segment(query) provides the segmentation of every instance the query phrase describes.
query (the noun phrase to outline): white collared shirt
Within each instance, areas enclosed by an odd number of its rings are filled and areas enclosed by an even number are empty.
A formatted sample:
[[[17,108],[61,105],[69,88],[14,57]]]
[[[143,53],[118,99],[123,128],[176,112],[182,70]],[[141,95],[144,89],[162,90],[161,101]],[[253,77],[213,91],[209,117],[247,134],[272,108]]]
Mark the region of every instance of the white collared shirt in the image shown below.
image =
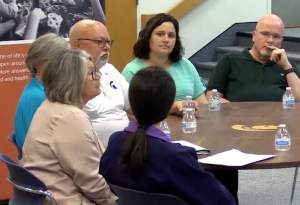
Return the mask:
[[[129,110],[128,91],[129,84],[116,68],[112,64],[106,63],[100,70],[101,74],[101,78],[100,83],[101,92],[99,95],[87,102],[83,109],[89,115],[92,122],[99,122],[116,121],[120,120],[128,122],[128,119],[126,111]]]

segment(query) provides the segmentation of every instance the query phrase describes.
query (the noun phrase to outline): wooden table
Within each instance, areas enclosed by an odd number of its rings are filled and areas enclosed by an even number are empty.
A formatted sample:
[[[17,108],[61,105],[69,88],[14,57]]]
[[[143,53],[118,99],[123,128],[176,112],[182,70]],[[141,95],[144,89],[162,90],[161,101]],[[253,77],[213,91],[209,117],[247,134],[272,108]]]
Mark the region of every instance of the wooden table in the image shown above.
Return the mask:
[[[168,117],[168,123],[171,129],[172,135],[172,140],[178,140],[183,139],[207,148],[211,151],[211,154],[216,154],[234,148],[246,153],[259,154],[275,154],[277,157],[240,167],[234,167],[211,165],[202,165],[206,168],[211,169],[264,169],[283,168],[296,167],[294,175],[290,199],[290,205],[293,205],[294,194],[298,170],[300,163],[300,104],[296,104],[295,110],[282,110],[282,102],[237,102],[235,103],[228,103],[222,104],[221,112],[209,112],[206,104],[200,107],[200,114],[197,120],[197,132],[193,134],[184,134],[181,129],[181,118],[174,116]],[[273,127],[283,123],[286,124],[291,137],[292,144],[290,150],[285,152],[280,152],[275,150],[274,142],[276,130],[278,130]],[[274,128],[272,129],[258,129],[257,125],[267,125],[262,128]],[[243,128],[243,130],[232,129],[234,124],[236,127]]]
[[[281,102],[239,102],[237,103],[228,103],[222,104],[221,112],[209,112],[206,105],[200,106],[200,116],[197,120],[197,132],[193,134],[184,134],[180,128],[181,118],[174,116],[169,116],[168,121],[172,134],[172,140],[184,139],[198,145],[208,148],[214,154],[234,148],[247,153],[260,154],[273,154],[278,155],[277,157],[238,168],[241,169],[262,169],[279,168],[296,167],[300,166],[300,104],[297,104],[295,109],[291,110],[283,110]],[[283,123],[287,124],[287,128],[292,137],[292,145],[290,151],[284,152],[279,152],[275,150],[274,143],[275,129],[257,131],[242,131],[233,129],[232,125],[240,124],[252,129],[257,125],[277,125]],[[224,168],[229,168],[231,167],[215,166],[210,165],[207,167]]]

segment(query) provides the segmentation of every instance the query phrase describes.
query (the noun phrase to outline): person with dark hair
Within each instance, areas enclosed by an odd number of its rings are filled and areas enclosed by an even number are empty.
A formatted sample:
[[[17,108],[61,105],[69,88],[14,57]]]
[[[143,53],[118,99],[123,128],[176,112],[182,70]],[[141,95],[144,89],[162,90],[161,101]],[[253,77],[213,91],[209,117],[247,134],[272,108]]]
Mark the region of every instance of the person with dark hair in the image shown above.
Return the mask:
[[[191,96],[195,100],[196,104],[203,103],[207,103],[207,101],[204,93],[206,89],[201,80],[201,78],[194,66],[189,60],[183,57],[183,49],[179,34],[179,25],[177,20],[169,14],[161,13],[156,15],[149,20],[144,28],[140,31],[138,39],[134,46],[134,54],[136,58],[126,65],[122,73],[128,82],[130,82],[135,73],[147,66],[152,65],[156,65],[165,69],[172,77],[175,82],[176,88],[176,99],[170,111],[172,113],[181,114],[182,110],[182,103],[186,96]]]
[[[23,152],[22,165],[45,183],[59,205],[101,205],[112,205],[116,204],[116,198],[111,191],[104,178],[98,173],[100,158],[105,149],[94,131],[88,116],[82,109],[83,105],[88,101],[100,93],[100,80],[101,76],[91,59],[90,55],[83,51],[65,48],[50,59],[42,77],[42,80],[47,98],[38,109],[35,114],[29,129],[23,148]]]
[[[150,66],[137,72],[133,78],[129,88],[129,98],[132,111],[136,118],[137,122],[130,122],[129,126],[123,131],[116,132],[110,138],[108,146],[100,161],[100,172],[109,183],[115,184],[120,186],[139,190],[147,192],[164,193],[175,195],[190,204],[208,204],[213,205],[218,204],[223,205],[236,204],[232,196],[221,183],[216,180],[212,174],[205,172],[197,160],[197,155],[194,149],[170,142],[168,137],[154,125],[166,118],[173,103],[176,90],[174,81],[170,75],[164,69],[157,66]]]

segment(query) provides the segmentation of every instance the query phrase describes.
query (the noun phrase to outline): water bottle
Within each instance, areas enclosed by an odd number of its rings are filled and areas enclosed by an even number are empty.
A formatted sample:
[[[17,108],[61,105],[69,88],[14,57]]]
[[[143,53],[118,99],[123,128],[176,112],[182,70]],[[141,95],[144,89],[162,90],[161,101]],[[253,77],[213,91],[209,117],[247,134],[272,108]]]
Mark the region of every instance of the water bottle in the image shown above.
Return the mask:
[[[187,96],[185,101],[184,102],[183,112],[182,123],[182,131],[185,133],[195,133],[197,128],[197,123],[195,115],[195,105],[193,101],[191,96]]]
[[[221,107],[221,101],[220,96],[217,90],[218,89],[213,89],[212,92],[211,96],[208,99],[208,110],[211,111],[220,111]]]
[[[286,90],[282,98],[282,103],[283,109],[293,109],[295,106],[295,98],[292,92],[291,87],[286,87]]]
[[[284,124],[280,124],[278,127],[278,129],[275,135],[275,149],[278,151],[288,151],[290,149],[291,145],[291,137],[286,128],[286,125]]]
[[[161,122],[159,126],[160,130],[165,133],[165,134],[168,138],[170,141],[171,137],[171,130],[169,128],[168,124],[166,120],[165,120],[161,121]]]
[[[184,114],[187,108],[195,108],[195,105],[193,101],[192,96],[186,96],[186,97],[183,103],[183,114]]]

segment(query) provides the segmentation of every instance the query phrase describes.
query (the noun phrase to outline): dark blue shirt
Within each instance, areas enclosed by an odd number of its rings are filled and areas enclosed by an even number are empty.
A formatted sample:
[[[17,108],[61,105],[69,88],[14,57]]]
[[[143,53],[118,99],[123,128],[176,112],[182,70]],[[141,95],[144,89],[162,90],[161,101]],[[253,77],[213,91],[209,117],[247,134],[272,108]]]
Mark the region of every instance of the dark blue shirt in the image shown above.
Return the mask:
[[[114,133],[110,138],[108,146],[104,154],[101,159],[100,166],[100,172],[108,182],[114,184],[125,187],[149,192],[173,194],[191,204],[202,205],[206,204],[213,205],[227,205],[236,204],[234,199],[224,186],[211,174],[205,171],[197,161],[197,155],[194,149],[169,142],[163,132],[153,126],[146,130],[147,136],[148,154],[144,166],[144,171],[138,175],[133,175],[124,170],[120,164],[123,147],[128,136],[129,132],[135,131],[137,125],[132,124],[123,131]]]

